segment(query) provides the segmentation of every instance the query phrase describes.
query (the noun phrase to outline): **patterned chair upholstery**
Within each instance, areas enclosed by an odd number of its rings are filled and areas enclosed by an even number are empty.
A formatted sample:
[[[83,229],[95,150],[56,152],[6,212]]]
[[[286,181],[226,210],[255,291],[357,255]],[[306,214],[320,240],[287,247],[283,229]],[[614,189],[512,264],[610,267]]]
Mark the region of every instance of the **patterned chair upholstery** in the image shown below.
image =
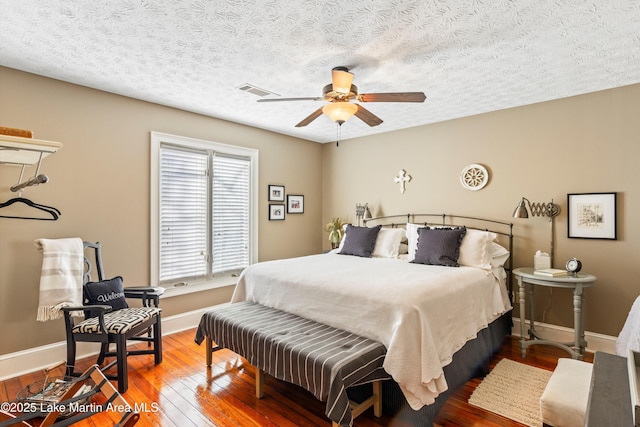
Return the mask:
[[[107,313],[104,316],[105,329],[108,334],[125,334],[142,323],[148,321],[161,312],[161,308],[143,307],[129,307],[129,308]],[[75,325],[72,330],[73,333],[100,333],[101,327],[98,317],[91,317],[80,322]]]
[[[106,280],[102,264],[100,243],[83,242],[85,250],[93,251],[98,282],[91,282],[93,265],[85,253],[84,291],[84,306],[63,308],[65,320],[67,343],[67,376],[78,376],[75,370],[76,348],[77,342],[101,342],[101,350],[96,363],[101,366],[107,357],[116,357],[113,361],[102,367],[101,371],[106,371],[114,366],[118,369],[116,375],[106,375],[110,379],[117,379],[119,392],[124,393],[128,388],[128,370],[127,357],[131,355],[154,355],[155,365],[162,362],[161,310],[158,306],[160,297],[165,289],[158,287],[122,287],[122,277]],[[127,341],[143,341],[148,343],[147,348],[127,350]],[[140,306],[129,307],[125,299],[138,299]],[[102,297],[95,298],[96,290],[105,292]],[[73,315],[84,312],[84,318]],[[115,351],[110,351],[111,344],[115,345]]]

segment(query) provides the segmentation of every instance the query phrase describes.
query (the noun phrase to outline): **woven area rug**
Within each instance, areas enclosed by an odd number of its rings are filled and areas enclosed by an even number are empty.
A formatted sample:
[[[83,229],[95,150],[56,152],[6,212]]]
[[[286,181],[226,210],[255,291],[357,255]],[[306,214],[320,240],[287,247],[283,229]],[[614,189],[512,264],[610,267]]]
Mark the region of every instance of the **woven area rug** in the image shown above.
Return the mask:
[[[470,404],[500,415],[531,427],[542,427],[539,401],[552,372],[503,358],[476,388],[469,400]]]

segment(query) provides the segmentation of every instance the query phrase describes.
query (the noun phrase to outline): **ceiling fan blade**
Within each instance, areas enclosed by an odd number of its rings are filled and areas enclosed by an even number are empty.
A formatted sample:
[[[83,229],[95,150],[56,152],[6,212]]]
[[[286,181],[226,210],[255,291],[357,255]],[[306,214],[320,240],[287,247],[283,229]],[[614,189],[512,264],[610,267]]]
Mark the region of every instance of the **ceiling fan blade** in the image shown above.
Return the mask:
[[[361,94],[357,96],[357,100],[361,102],[424,102],[427,96],[422,92],[397,92],[395,93],[381,93]]]
[[[323,114],[322,108],[319,108],[319,109],[315,111],[300,122],[299,123],[294,126],[296,127],[302,127],[306,126],[312,122],[314,120]]]
[[[315,101],[320,101],[324,100],[324,97],[301,97],[297,98],[276,98],[258,99],[257,102],[271,102],[290,101],[306,101],[310,100]]]
[[[384,121],[360,105],[355,104],[358,106],[358,110],[355,112],[355,116],[356,116],[367,124],[372,127],[380,124]]]

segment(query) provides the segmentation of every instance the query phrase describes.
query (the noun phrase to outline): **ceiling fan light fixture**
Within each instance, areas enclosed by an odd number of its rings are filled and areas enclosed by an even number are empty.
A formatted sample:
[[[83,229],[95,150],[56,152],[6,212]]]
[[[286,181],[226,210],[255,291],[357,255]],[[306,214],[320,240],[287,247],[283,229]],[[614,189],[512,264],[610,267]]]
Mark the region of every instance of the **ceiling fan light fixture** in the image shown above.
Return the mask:
[[[322,112],[327,116],[333,121],[342,124],[350,118],[356,113],[358,109],[358,105],[348,102],[333,102],[326,105],[322,108]]]
[[[332,80],[333,90],[339,94],[343,95],[347,95],[350,93],[352,85],[354,75],[348,71],[346,67],[336,67],[332,69]]]

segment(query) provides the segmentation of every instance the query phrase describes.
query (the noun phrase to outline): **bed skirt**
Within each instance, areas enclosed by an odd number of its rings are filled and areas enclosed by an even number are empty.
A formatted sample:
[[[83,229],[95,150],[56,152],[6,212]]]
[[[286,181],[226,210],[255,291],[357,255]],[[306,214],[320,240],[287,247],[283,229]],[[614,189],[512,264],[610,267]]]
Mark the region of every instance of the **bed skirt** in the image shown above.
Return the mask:
[[[383,381],[383,413],[413,426],[420,426],[431,427],[436,416],[450,395],[469,380],[477,376],[485,376],[489,371],[489,363],[502,344],[506,336],[511,334],[512,320],[512,312],[508,311],[479,332],[476,338],[468,342],[458,351],[454,355],[451,363],[443,368],[449,389],[437,397],[433,404],[415,410],[410,407],[398,385],[395,381]],[[370,384],[349,389],[348,393],[351,399],[359,401],[371,395]]]

